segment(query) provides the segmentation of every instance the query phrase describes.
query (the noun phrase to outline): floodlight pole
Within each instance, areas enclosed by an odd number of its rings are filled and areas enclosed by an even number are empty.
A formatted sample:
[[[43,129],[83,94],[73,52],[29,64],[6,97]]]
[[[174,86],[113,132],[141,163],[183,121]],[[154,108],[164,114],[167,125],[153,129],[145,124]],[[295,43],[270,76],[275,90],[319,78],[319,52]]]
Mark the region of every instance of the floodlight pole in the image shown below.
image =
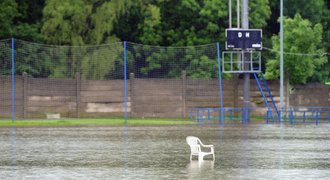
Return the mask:
[[[242,0],[237,0],[237,28],[240,28],[240,1]]]
[[[250,74],[248,73],[244,73],[244,79],[243,94],[243,98],[244,104],[243,102],[244,109],[244,113],[243,117],[245,122],[248,122],[249,120],[249,113],[250,95]],[[249,29],[249,23],[248,4],[248,0],[243,0],[242,7],[242,28],[245,29]],[[244,53],[243,58],[244,67],[247,71],[249,67],[249,63],[247,62],[249,59],[249,58],[248,54]]]
[[[284,109],[284,80],[283,65],[284,67],[283,58],[283,0],[281,0],[280,3],[280,109],[282,113]],[[281,112],[280,114],[282,114]],[[282,118],[281,116],[280,118]]]
[[[229,0],[228,10],[229,12],[229,28],[232,28],[232,9],[231,6],[232,8],[231,4],[231,0]]]

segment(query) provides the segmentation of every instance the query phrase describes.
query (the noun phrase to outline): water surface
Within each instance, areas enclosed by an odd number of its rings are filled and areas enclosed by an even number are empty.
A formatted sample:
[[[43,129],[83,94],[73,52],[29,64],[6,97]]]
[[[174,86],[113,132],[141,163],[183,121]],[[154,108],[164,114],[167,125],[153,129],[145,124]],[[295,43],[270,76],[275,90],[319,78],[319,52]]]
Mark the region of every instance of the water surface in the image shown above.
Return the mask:
[[[178,126],[135,126],[124,127],[120,126],[110,127],[50,127],[0,128],[0,179],[330,179],[330,128],[329,124],[313,125],[275,125],[253,124],[245,126],[237,124],[228,125]],[[202,162],[189,160],[190,150],[184,139],[189,135],[197,136],[206,144],[215,144],[215,162],[207,158]]]

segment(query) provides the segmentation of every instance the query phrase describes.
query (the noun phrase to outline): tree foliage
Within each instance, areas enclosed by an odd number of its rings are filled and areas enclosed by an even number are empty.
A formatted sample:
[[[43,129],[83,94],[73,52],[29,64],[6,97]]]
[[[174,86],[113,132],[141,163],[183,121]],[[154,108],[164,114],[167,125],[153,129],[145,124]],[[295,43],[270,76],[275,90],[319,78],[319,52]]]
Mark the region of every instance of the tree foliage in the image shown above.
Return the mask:
[[[293,84],[299,84],[306,83],[307,78],[311,77],[321,65],[325,64],[327,60],[325,56],[324,57],[325,49],[319,46],[322,41],[322,25],[320,24],[312,25],[310,21],[302,19],[302,18],[298,13],[293,19],[289,18],[284,18],[284,52],[288,53],[284,55],[284,69],[285,73],[289,80]],[[266,78],[275,79],[279,77],[279,53],[277,53],[274,59],[268,60],[267,65]],[[280,48],[279,41],[279,36],[273,36],[272,40],[273,44],[273,48],[278,52]],[[309,54],[319,54],[317,55],[299,55],[300,53]]]
[[[284,3],[284,16],[292,18],[298,13],[300,14],[303,19],[308,19],[312,25],[321,24],[323,28],[322,35],[322,40],[319,46],[321,48],[325,48],[327,52],[330,52],[330,43],[329,45],[330,37],[330,11],[329,0],[325,1],[326,0],[312,0],[314,1],[306,0],[302,0],[298,1],[294,0],[285,0]],[[272,13],[271,17],[268,22],[267,28],[265,33],[270,37],[274,34],[277,34],[279,31],[279,25],[277,21],[276,21],[279,14],[280,1],[270,1],[270,5]],[[328,55],[326,64],[317,67],[317,69],[313,75],[313,76],[308,78],[306,82],[324,82],[330,79],[330,63]],[[264,42],[268,42],[267,38]],[[283,32],[287,31],[285,28]]]
[[[13,24],[12,22],[15,17],[18,16],[17,3],[14,1],[16,0],[2,0],[0,3],[0,37],[6,37],[6,38],[10,37],[13,33],[14,29]]]
[[[127,41],[146,45],[159,46],[184,47],[219,42],[223,50],[225,39],[225,29],[229,27],[228,16],[228,1],[211,0],[79,0],[2,0],[0,4],[0,38],[4,39],[13,36],[24,40],[49,44],[74,46],[107,44],[122,41]],[[68,47],[57,56],[68,56],[73,58],[57,59],[51,59],[55,55],[49,56],[49,52],[38,49],[30,49],[28,53],[46,53],[40,59],[35,55],[27,55],[23,65],[17,68],[18,72],[29,72],[35,76],[66,77],[75,77],[75,71],[84,72],[82,78],[108,78],[117,70],[116,77],[120,78],[123,64],[120,60],[122,50],[108,49],[113,53],[113,57],[108,54],[96,61],[97,54],[104,54],[105,49],[99,48],[89,49],[85,53],[74,52],[78,49]],[[148,49],[145,49],[135,46],[128,49],[127,53],[129,66],[127,72],[132,72],[141,77],[180,77],[182,70],[186,70],[189,77],[194,78],[215,78],[217,71],[213,57],[207,55],[208,51],[201,52],[197,55],[192,55],[197,49],[188,47],[185,51],[176,52],[165,49],[161,51],[140,52]],[[308,49],[301,48],[300,43],[306,43],[308,38],[302,37],[285,28],[286,39],[292,39],[286,43],[293,44],[297,47],[289,46],[284,49],[290,52],[309,53],[330,52],[330,18],[329,1],[321,0],[285,0],[284,5],[284,15],[293,20],[296,13],[300,14],[302,19],[308,19],[310,24],[300,30],[309,32],[308,27],[319,32],[322,36],[321,41],[315,37],[319,43]],[[278,49],[277,45],[279,26],[277,19],[279,15],[279,1],[259,0],[249,1],[249,28],[263,28],[263,43],[266,47]],[[302,74],[297,73],[294,68],[286,68],[288,75],[303,80],[299,83],[311,81],[325,81],[330,78],[330,62],[323,63],[325,57],[320,58],[292,56],[287,55],[286,59],[295,59],[303,62],[311,60],[316,62],[311,65],[313,72],[308,72],[307,78]],[[263,63],[267,62],[267,73],[269,77],[276,78],[278,73],[277,62],[278,56],[267,52],[263,52]],[[233,3],[233,28],[236,24],[236,3]],[[96,67],[103,68],[96,73],[91,70]],[[10,64],[9,60],[2,58],[4,64]],[[52,61],[53,65],[46,63]],[[23,46],[16,48],[27,48]],[[302,69],[308,67],[303,65]],[[321,59],[319,64],[317,59]]]

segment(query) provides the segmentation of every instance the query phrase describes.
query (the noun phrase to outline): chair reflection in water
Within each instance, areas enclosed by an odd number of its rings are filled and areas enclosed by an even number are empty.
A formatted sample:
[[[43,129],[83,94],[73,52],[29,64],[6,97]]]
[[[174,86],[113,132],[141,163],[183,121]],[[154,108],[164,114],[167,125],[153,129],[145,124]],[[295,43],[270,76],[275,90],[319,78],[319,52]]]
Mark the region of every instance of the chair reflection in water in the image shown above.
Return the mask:
[[[191,136],[187,136],[186,139],[187,142],[190,147],[191,152],[190,156],[190,160],[192,160],[192,156],[197,156],[198,158],[198,160],[204,160],[204,156],[208,155],[212,155],[213,156],[213,160],[215,160],[214,151],[214,146],[212,145],[204,145],[198,137]],[[202,151],[205,149],[209,149],[209,151]]]

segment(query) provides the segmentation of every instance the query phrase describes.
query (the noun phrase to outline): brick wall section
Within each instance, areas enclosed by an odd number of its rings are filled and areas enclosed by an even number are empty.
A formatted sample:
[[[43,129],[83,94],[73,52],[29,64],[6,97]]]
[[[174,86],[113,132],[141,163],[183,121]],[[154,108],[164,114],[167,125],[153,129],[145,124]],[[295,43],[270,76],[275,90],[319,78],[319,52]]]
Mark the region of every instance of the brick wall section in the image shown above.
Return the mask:
[[[330,106],[330,85],[325,85],[313,83],[312,84],[302,85],[295,86],[291,88],[290,93],[290,105],[293,106]]]
[[[81,101],[79,105],[80,116],[84,117],[93,116],[118,116],[122,117],[124,113],[124,80],[81,80],[81,88],[80,97]],[[129,90],[127,95],[128,107],[127,111],[130,111],[130,100],[131,102],[130,94]],[[128,84],[127,91],[131,86]]]
[[[0,117],[11,117],[12,111],[11,113],[12,107],[12,83],[11,85],[12,80],[11,76],[0,76]],[[23,88],[23,79],[20,75],[14,78],[15,84],[15,103],[14,101],[15,106],[15,110],[17,110],[17,115],[19,116],[23,116]]]
[[[76,85],[75,87],[76,82],[75,80],[59,79],[30,78],[29,78],[28,77],[27,83],[27,87],[25,87],[27,91],[27,100],[26,105],[27,105],[26,109],[25,116],[30,117],[45,117],[45,113],[61,113],[61,116],[68,117],[74,117],[77,105],[76,102]]]
[[[15,116],[25,118],[35,118],[33,117],[45,118],[47,113],[60,113],[62,117],[78,117],[113,116],[123,117],[124,113],[124,80],[81,80],[78,74],[76,79],[57,79],[35,78],[24,76],[19,76],[15,77]],[[219,80],[194,80],[185,78],[177,79],[136,79],[132,73],[127,82],[127,109],[130,117],[187,117],[190,109],[198,107],[219,107],[220,103],[219,94]],[[289,99],[290,106],[330,106],[330,85],[309,84],[308,85],[296,86],[290,90]],[[236,80],[223,80],[223,101],[224,107],[242,107],[243,95],[243,80],[238,79]],[[7,76],[0,76],[0,117],[11,117],[11,77]],[[264,115],[266,108],[255,81],[251,78],[250,107],[257,108],[260,115]],[[267,81],[277,105],[279,105],[279,81]]]

